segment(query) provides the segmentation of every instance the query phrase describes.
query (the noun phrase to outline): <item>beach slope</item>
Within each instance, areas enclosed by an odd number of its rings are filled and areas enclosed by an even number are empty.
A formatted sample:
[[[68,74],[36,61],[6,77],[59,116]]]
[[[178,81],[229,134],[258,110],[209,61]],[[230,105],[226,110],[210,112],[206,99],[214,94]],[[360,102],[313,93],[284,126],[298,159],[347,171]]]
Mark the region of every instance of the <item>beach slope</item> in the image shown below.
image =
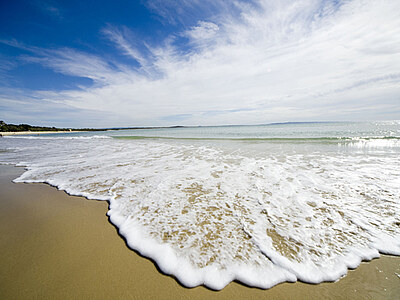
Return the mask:
[[[23,168],[0,165],[0,252],[0,299],[30,299],[34,298],[47,299],[104,299],[111,298],[122,299],[241,299],[246,298],[261,299],[396,299],[400,294],[400,258],[387,256],[365,263],[337,282],[312,285],[301,283],[284,283],[267,290],[251,288],[235,283],[231,283],[221,291],[215,292],[202,287],[187,289],[178,284],[174,278],[161,274],[150,260],[142,257],[128,248],[106,216],[108,202],[89,200],[79,197],[73,197],[45,184],[15,184],[10,181],[23,172]]]

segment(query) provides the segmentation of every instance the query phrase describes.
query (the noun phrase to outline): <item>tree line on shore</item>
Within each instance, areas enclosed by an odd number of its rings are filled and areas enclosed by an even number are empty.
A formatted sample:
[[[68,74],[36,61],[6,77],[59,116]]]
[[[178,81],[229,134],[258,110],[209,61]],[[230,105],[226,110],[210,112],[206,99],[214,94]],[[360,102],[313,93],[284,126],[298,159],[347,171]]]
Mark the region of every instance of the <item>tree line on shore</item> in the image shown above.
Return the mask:
[[[0,132],[11,132],[34,131],[38,132],[41,131],[95,131],[114,130],[118,130],[141,129],[148,129],[171,128],[183,128],[186,126],[181,126],[159,127],[124,127],[102,128],[62,128],[50,127],[38,126],[34,126],[26,124],[8,124],[1,120],[0,121]]]
[[[97,129],[82,129],[62,128],[50,127],[38,126],[34,126],[26,124],[17,124],[19,125],[13,124],[8,124],[1,120],[0,121],[0,132],[12,132],[33,131],[37,131],[35,132],[42,131],[90,131],[99,130]]]

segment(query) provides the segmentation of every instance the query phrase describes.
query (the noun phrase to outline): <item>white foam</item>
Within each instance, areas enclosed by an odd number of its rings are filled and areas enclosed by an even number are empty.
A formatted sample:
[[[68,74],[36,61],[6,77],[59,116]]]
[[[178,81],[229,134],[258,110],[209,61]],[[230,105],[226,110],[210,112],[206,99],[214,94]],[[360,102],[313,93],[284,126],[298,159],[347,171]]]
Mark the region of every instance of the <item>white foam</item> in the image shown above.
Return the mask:
[[[400,158],[397,151],[377,152],[363,152],[324,145],[306,146],[308,151],[300,151],[302,146],[282,146],[280,152],[271,151],[267,143],[252,147],[251,143],[230,142],[215,143],[138,140],[93,139],[57,139],[6,139],[4,147],[13,151],[0,152],[0,161],[19,163],[27,166],[28,170],[18,178],[15,182],[46,182],[72,194],[94,199],[110,201],[109,217],[126,239],[129,246],[155,261],[162,271],[175,276],[183,285],[191,287],[203,284],[213,289],[221,289],[234,279],[252,286],[267,288],[284,281],[300,280],[312,283],[337,280],[347,273],[347,269],[357,267],[361,261],[378,257],[381,252],[400,256],[400,177],[398,169]]]
[[[383,137],[381,138],[356,138],[350,141],[338,145],[343,146],[352,147],[362,149],[385,149],[386,151],[391,148],[400,148],[400,140],[398,137],[394,138]]]

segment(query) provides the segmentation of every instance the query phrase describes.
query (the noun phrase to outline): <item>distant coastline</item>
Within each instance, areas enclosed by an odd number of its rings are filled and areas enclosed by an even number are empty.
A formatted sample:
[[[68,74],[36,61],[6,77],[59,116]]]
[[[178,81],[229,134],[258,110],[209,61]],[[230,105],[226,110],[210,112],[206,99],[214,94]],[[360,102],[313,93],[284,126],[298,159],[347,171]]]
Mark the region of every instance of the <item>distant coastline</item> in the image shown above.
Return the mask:
[[[125,127],[103,128],[62,128],[39,126],[34,126],[27,124],[8,124],[0,120],[0,136],[19,135],[39,134],[62,133],[76,132],[95,131],[123,130],[144,129],[150,129],[171,128],[180,128],[185,126],[156,127]]]
[[[37,135],[48,134],[61,133],[80,132],[85,132],[83,131],[73,131],[65,130],[63,131],[18,131],[4,132],[0,132],[0,137],[3,136],[24,135]]]
[[[5,135],[23,134],[42,133],[49,133],[64,132],[89,131],[93,131],[93,129],[84,129],[62,128],[51,127],[39,126],[34,126],[26,124],[8,124],[1,120],[0,121],[0,134]]]
[[[248,126],[266,126],[283,125],[306,124],[340,123],[342,122],[328,121],[300,122],[283,122],[249,125],[208,125],[204,126],[200,125],[196,126],[186,126],[182,125],[170,126],[148,126],[120,127],[98,128],[63,128],[40,126],[35,126],[27,124],[8,124],[0,120],[0,136],[13,135],[37,134],[60,133],[76,132],[93,131],[102,131],[119,130],[156,129],[187,128],[212,127],[225,127]]]

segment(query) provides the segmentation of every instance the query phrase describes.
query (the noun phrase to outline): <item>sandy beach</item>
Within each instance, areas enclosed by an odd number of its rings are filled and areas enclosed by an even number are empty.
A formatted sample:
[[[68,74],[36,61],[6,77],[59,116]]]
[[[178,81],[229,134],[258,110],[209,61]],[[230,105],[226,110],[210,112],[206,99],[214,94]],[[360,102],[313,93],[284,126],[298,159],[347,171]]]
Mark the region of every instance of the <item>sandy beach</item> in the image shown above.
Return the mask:
[[[139,255],[128,248],[106,216],[108,203],[71,196],[45,184],[15,184],[10,181],[23,172],[23,168],[0,165],[0,229],[2,238],[0,240],[0,299],[105,299],[109,298],[124,299],[241,299],[245,298],[258,299],[397,299],[400,294],[400,257],[383,256],[370,262],[363,263],[355,270],[349,271],[347,276],[337,282],[314,285],[302,283],[284,283],[267,290],[250,288],[237,283],[230,283],[223,291],[215,292],[203,287],[188,289],[181,286],[174,278],[160,273],[153,262]]]

